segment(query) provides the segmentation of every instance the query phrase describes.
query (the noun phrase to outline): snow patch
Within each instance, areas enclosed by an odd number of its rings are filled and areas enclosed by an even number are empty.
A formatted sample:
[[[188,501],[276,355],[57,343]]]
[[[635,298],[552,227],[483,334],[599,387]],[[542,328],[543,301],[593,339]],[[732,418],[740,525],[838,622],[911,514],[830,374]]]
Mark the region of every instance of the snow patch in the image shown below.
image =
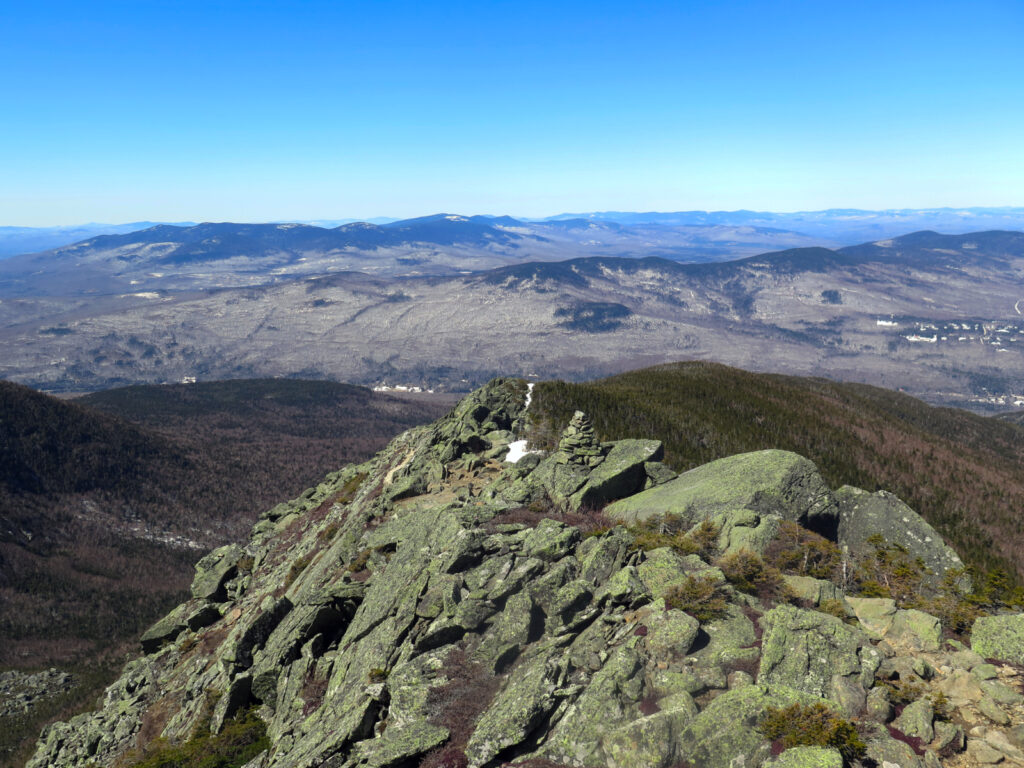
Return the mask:
[[[522,439],[509,443],[509,450],[504,459],[507,462],[516,463],[527,454],[538,452],[527,450],[527,439]]]
[[[527,439],[515,440],[509,444],[509,450],[505,457],[504,461],[512,463],[516,463],[527,454],[540,452],[527,450]],[[528,383],[526,396],[524,404],[524,414],[529,407],[532,401],[532,392],[534,387],[534,383]]]

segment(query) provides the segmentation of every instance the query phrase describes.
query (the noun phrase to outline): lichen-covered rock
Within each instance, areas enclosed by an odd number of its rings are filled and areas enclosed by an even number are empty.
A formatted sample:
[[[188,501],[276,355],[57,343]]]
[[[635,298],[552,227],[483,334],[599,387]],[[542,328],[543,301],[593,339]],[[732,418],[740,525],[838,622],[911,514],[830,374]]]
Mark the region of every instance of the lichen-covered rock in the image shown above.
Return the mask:
[[[889,598],[861,598],[848,596],[845,601],[852,609],[863,632],[873,639],[879,640],[883,638],[892,626],[897,610],[895,601]]]
[[[140,644],[144,653],[152,653],[158,650],[163,646],[175,640],[188,627],[187,620],[190,611],[188,605],[181,605],[172,610],[168,615],[160,619],[147,629],[140,638]]]
[[[996,680],[986,680],[979,683],[984,694],[996,702],[1003,705],[1012,706],[1024,703],[1024,696],[1016,688]]]
[[[560,698],[559,689],[567,673],[567,660],[552,647],[550,654],[541,654],[518,668],[503,689],[477,721],[465,751],[471,768],[477,768],[485,764],[504,750],[523,741],[557,704]]]
[[[875,671],[881,661],[880,655],[861,634],[835,617],[815,611],[803,610],[786,604],[775,608],[760,619],[764,632],[758,681],[765,683],[781,685],[820,697],[835,699],[851,715],[862,709],[866,700],[866,691],[871,685]]]
[[[898,609],[894,600],[887,598],[865,598],[847,597],[846,602],[851,608],[865,634],[876,640],[885,640],[890,647],[904,651],[938,651],[941,640],[941,624],[938,618],[920,610],[912,609]]]
[[[905,649],[932,652],[939,651],[942,631],[940,619],[922,611],[914,609],[898,610],[895,616],[893,623],[885,637],[889,644]]]
[[[121,752],[129,746],[142,724],[142,719],[146,709],[156,701],[155,693],[157,674],[156,666],[149,656],[129,662],[123,671],[121,677],[107,688],[104,699],[105,706],[97,711],[78,715],[67,722],[58,722],[46,727],[41,734],[36,753],[26,764],[26,768],[52,768],[56,766],[85,766],[94,761],[97,755]]]
[[[965,743],[965,736],[961,727],[954,723],[942,720],[936,720],[933,724],[935,734],[935,738],[930,746],[934,751],[939,752],[946,750],[954,753],[963,751]]]
[[[770,755],[770,745],[757,726],[762,713],[769,707],[784,708],[795,703],[809,705],[818,699],[812,695],[780,685],[764,685],[760,683],[731,690],[717,697],[684,728],[678,739],[682,758],[704,768],[730,768],[761,765]]]
[[[924,762],[906,742],[893,738],[885,727],[877,725],[872,733],[865,739],[866,747],[865,757],[879,767],[898,766],[902,768],[927,768]]]
[[[836,508],[832,494],[812,462],[796,454],[778,450],[765,450],[724,458],[686,472],[671,481],[610,505],[605,512],[619,519],[630,521],[641,520],[660,514],[680,515],[690,526],[724,511],[743,509],[809,524],[818,529],[833,528]]]
[[[476,657],[485,661],[493,672],[503,670],[517,658],[523,648],[529,643],[531,627],[539,618],[537,607],[528,592],[519,592],[508,599],[505,608],[488,629],[475,653]]]
[[[904,546],[911,556],[922,560],[927,570],[924,576],[925,581],[935,587],[940,585],[945,574],[951,569],[962,570],[965,566],[959,557],[924,519],[894,495],[883,490],[873,493],[846,485],[836,492],[835,497],[839,505],[838,542],[843,551],[853,556],[870,556],[875,549],[868,539],[879,534],[886,543]],[[963,586],[969,587],[970,581],[962,576]]]
[[[608,733],[602,744],[607,766],[611,768],[635,768],[640,765],[646,768],[667,768],[678,763],[682,745],[680,737],[683,727],[693,719],[694,713],[688,707],[665,710],[637,719]]]
[[[843,768],[843,759],[841,753],[835,749],[823,747],[803,746],[786,750],[776,758],[765,763],[763,768]]]
[[[636,567],[628,565],[610,577],[597,591],[594,598],[597,603],[609,602],[614,605],[620,605],[635,608],[650,601],[652,597],[648,588],[640,578]]]
[[[660,441],[630,439],[613,442],[603,460],[590,473],[583,486],[570,497],[569,506],[572,510],[597,508],[614,500],[629,496],[642,490],[648,479],[646,463],[660,459],[663,455],[663,448]]]
[[[678,476],[678,474],[665,464],[659,461],[645,462],[645,473],[647,477],[644,488],[645,490],[652,487],[666,483]]]
[[[967,758],[971,761],[970,765],[994,765],[1005,761],[1005,755],[1000,751],[982,739],[970,739],[967,744]]]
[[[75,686],[76,680],[71,674],[53,668],[35,673],[30,673],[13,670],[0,672],[0,729],[9,718],[20,718],[35,711],[54,697],[63,695]]]
[[[662,547],[647,552],[644,559],[637,567],[637,573],[655,599],[664,598],[672,588],[678,586],[686,581],[688,575],[696,575],[711,579],[717,584],[725,584],[725,578],[720,569],[709,566],[695,555],[684,556],[667,547]]]
[[[224,583],[233,572],[243,552],[242,548],[235,544],[230,544],[212,551],[198,562],[196,566],[196,574],[191,586],[191,593],[194,598],[216,602],[222,602],[226,596],[224,588]]]
[[[876,722],[884,724],[889,722],[892,718],[893,712],[893,708],[888,691],[884,686],[876,686],[868,691],[865,706],[865,711],[868,718]]]
[[[549,733],[540,753],[553,761],[585,765],[603,762],[602,740],[609,731],[620,725],[630,722],[640,715],[637,705],[641,700],[644,689],[642,658],[633,647],[634,643],[627,643],[612,649],[603,664],[597,659],[598,668],[578,697],[568,703],[561,718]]]
[[[448,729],[434,725],[424,718],[406,724],[389,727],[378,738],[366,739],[356,744],[351,759],[353,763],[371,768],[392,768],[399,766],[444,744],[450,734]]]
[[[779,531],[782,519],[779,515],[761,513],[748,509],[737,509],[717,513],[708,518],[720,529],[717,545],[720,552],[726,554],[744,549],[763,555]]]
[[[783,575],[784,582],[789,591],[799,599],[816,606],[827,600],[837,600],[843,597],[842,590],[830,581],[805,576],[791,575]]]
[[[937,687],[949,700],[955,706],[961,706],[980,701],[984,693],[977,679],[972,676],[969,671],[962,669],[952,670],[950,675],[937,683]]]
[[[761,650],[757,646],[757,627],[740,605],[729,603],[724,616],[704,623],[701,628],[703,634],[700,639],[703,646],[698,649],[691,648],[690,656],[703,666],[715,668],[721,665],[729,665],[737,663],[752,665],[756,664]],[[721,676],[724,685],[725,675],[721,670],[716,670]]]
[[[536,528],[532,530],[521,546],[523,554],[529,557],[535,557],[549,562],[560,559],[570,552],[579,542],[581,537],[578,529],[566,525],[555,520],[546,519],[541,521]]]
[[[930,743],[934,737],[933,721],[934,717],[934,711],[932,703],[927,699],[920,699],[907,705],[897,719],[893,721],[892,726],[907,736],[918,738],[925,744]]]
[[[971,649],[984,658],[993,658],[1024,666],[1024,614],[980,617],[974,623],[971,635]]]
[[[700,627],[698,621],[691,616],[679,610],[666,610],[663,601],[660,600],[650,605],[645,616],[641,621],[646,630],[644,645],[653,658],[663,660],[683,657],[687,654],[697,636]]]
[[[983,696],[977,707],[981,713],[995,724],[1005,726],[1010,724],[1011,719],[1005,710],[996,703],[993,699],[988,696]]]
[[[534,470],[525,479],[525,484],[530,488],[528,495],[545,495],[561,508],[568,509],[572,496],[584,486],[590,474],[590,465],[561,461],[557,453],[542,460]]]
[[[584,412],[577,410],[562,433],[558,446],[557,457],[561,463],[574,463],[592,467],[602,462],[605,452],[597,440],[591,420]]]
[[[594,584],[604,582],[621,568],[631,555],[632,538],[622,527],[616,527],[602,535],[590,537],[581,543],[578,552],[581,564],[580,577]]]

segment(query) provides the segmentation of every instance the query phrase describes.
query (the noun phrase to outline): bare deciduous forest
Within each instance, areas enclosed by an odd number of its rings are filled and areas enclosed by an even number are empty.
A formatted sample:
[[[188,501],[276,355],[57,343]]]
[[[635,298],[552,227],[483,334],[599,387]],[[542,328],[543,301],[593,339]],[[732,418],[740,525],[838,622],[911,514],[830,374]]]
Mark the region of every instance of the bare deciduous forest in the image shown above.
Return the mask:
[[[33,668],[94,658],[101,650],[120,646],[177,601],[191,579],[192,565],[208,548],[241,537],[262,510],[296,495],[345,463],[364,461],[399,431],[441,416],[449,405],[431,399],[400,399],[352,386],[323,381],[243,380],[182,385],[127,387],[66,402],[11,383],[0,382],[0,630],[0,668]]]

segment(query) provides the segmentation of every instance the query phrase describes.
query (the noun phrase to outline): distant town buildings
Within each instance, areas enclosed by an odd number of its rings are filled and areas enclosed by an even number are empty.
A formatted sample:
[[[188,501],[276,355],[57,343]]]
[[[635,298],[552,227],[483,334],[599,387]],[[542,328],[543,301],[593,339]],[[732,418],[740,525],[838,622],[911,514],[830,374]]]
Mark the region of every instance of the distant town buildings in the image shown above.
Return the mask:
[[[424,390],[422,387],[417,386],[397,385],[391,386],[384,383],[373,387],[373,391],[378,392],[420,393],[425,392],[429,394],[433,394],[435,390],[431,389]]]

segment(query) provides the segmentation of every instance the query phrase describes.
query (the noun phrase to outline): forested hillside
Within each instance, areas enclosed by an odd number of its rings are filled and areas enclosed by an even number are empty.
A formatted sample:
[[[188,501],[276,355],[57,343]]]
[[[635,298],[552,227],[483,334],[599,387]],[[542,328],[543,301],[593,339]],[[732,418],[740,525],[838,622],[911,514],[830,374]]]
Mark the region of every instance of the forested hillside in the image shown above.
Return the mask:
[[[94,650],[132,636],[176,599],[187,585],[193,563],[210,547],[243,536],[259,511],[318,482],[328,472],[344,464],[365,459],[403,429],[441,415],[447,407],[437,402],[401,400],[357,387],[322,381],[251,380],[164,386],[140,386],[98,393],[75,401],[62,401],[19,385],[0,381],[0,618],[0,666],[29,667],[90,657]]]
[[[897,494],[935,526],[969,563],[980,569],[1005,568],[1019,578],[1024,574],[1024,527],[1019,514],[1024,505],[1024,434],[1015,424],[954,409],[932,407],[910,396],[869,386],[787,376],[752,373],[716,364],[699,362],[657,366],[588,383],[545,382],[536,386],[531,416],[541,442],[551,447],[559,430],[577,408],[592,415],[596,431],[603,440],[642,436],[664,441],[667,464],[680,471],[732,454],[766,448],[790,449],[813,460],[832,487],[848,484],[871,490],[885,489]]]

